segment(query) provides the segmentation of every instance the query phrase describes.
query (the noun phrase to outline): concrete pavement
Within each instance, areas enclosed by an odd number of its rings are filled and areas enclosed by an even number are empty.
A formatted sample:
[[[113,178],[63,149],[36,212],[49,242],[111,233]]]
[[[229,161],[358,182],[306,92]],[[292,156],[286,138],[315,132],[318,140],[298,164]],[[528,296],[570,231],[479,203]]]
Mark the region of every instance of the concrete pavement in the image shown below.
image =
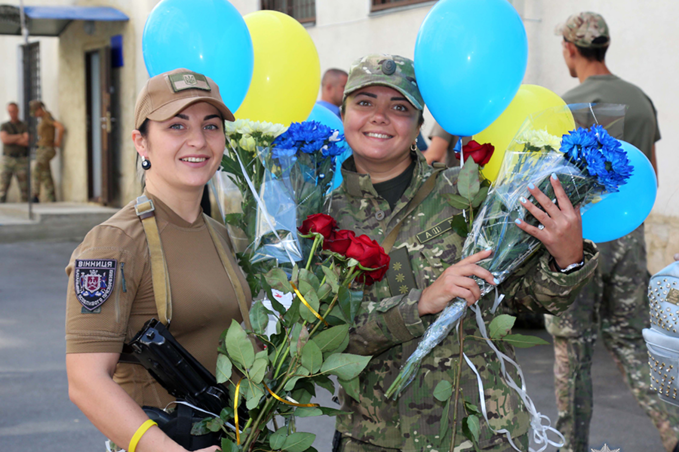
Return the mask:
[[[0,244],[0,452],[22,452],[40,450],[55,452],[102,452],[104,438],[68,399],[64,359],[64,297],[67,283],[64,268],[77,242],[32,242]],[[589,446],[599,450],[605,441],[612,450],[620,448],[622,452],[658,452],[663,450],[655,428],[636,403],[609,355],[600,345],[596,350],[593,368],[595,391],[595,408]],[[544,346],[518,351],[518,358],[526,376],[528,391],[538,410],[555,421],[556,413],[552,375],[553,355],[551,347]],[[316,447],[319,452],[329,452],[334,426],[333,418],[323,417],[298,419],[298,430],[317,433]],[[327,406],[335,406],[326,390],[319,389],[319,402]],[[549,340],[549,335],[542,330],[539,335]],[[553,452],[557,448],[549,447],[547,452]],[[522,334],[536,334],[533,330]]]

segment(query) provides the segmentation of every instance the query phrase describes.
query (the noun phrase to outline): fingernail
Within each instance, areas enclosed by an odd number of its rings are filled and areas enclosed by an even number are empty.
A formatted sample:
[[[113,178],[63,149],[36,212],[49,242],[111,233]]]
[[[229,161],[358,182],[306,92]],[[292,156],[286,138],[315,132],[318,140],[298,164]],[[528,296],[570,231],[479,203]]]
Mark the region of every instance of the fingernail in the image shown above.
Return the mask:
[[[493,279],[495,285],[497,285],[501,282],[496,278],[494,278],[494,281]]]
[[[551,174],[552,179],[556,180],[557,178],[556,174],[554,173]]]
[[[492,248],[488,247],[488,249],[487,247],[485,251],[492,251]]]
[[[529,189],[534,189],[535,187],[533,183],[529,183],[528,186]]]
[[[522,197],[519,198],[519,199],[521,203],[525,203],[527,202],[526,198],[522,196]]]
[[[521,225],[522,223],[523,222],[519,219],[516,219],[515,222],[517,225]]]

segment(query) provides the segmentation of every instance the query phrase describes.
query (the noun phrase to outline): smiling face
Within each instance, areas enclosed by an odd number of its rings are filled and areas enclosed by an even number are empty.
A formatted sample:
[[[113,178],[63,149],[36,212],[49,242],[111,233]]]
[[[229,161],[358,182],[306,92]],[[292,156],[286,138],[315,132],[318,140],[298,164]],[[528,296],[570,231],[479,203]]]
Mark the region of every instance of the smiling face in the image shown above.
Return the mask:
[[[362,163],[372,165],[398,164],[409,156],[411,146],[416,140],[420,127],[419,121],[421,114],[401,93],[392,88],[380,85],[373,85],[357,90],[347,98],[343,119],[345,137],[353,152],[354,157],[358,166]]]
[[[204,185],[212,178],[220,164],[225,145],[225,138],[221,116],[215,106],[202,102],[190,106],[180,112],[176,116],[165,121],[149,121],[146,138],[138,131],[134,131],[133,138],[138,153],[152,163],[151,167],[146,173],[147,185],[157,193],[161,190],[166,191],[202,190]]]

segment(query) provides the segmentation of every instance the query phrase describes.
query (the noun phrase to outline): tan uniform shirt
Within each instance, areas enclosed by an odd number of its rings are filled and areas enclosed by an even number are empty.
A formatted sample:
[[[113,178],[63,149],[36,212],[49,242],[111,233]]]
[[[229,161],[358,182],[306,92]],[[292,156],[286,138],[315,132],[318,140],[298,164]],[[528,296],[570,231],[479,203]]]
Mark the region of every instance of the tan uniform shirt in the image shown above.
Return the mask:
[[[73,253],[66,272],[69,277],[66,317],[66,353],[120,353],[124,342],[128,342],[142,327],[147,320],[158,317],[154,296],[148,247],[143,227],[134,210],[134,201],[107,221],[92,229]],[[157,222],[168,267],[172,296],[173,315],[169,330],[182,345],[211,372],[215,372],[219,337],[234,319],[242,321],[235,293],[218,255],[202,215],[192,224],[185,221],[155,197],[148,195],[154,201]],[[118,363],[113,379],[140,405],[164,407],[174,399],[140,365]],[[228,255],[232,258],[224,227],[210,218]],[[245,278],[238,272],[248,300],[250,293]]]
[[[37,127],[37,131],[38,137],[37,146],[46,147],[54,147],[55,131],[54,120],[50,112],[45,111]]]

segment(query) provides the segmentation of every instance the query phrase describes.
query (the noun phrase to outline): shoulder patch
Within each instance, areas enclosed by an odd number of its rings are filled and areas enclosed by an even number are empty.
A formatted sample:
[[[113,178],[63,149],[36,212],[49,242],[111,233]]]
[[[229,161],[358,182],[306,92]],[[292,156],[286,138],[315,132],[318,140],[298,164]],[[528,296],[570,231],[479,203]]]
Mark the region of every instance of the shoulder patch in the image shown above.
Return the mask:
[[[105,301],[109,298],[113,290],[115,280],[117,263],[116,259],[92,259],[84,260],[76,259],[74,269],[74,283],[76,296],[85,309],[91,312],[102,306]]]

